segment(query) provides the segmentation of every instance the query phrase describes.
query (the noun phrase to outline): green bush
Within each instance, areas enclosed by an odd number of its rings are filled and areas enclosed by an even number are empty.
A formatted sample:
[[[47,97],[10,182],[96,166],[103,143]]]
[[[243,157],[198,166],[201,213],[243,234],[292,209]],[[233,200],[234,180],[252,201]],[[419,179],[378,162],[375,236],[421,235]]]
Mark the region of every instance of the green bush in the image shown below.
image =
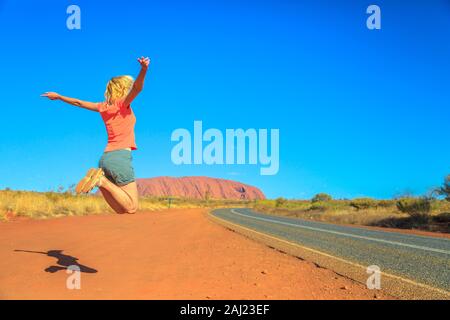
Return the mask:
[[[287,203],[287,199],[283,198],[284,197],[280,197],[276,199],[275,202],[275,207],[277,207],[277,208],[282,206],[286,204]]]
[[[394,206],[396,204],[395,201],[391,200],[379,200],[377,204],[378,207],[381,207],[386,208]]]
[[[323,202],[316,202],[312,203],[308,210],[311,211],[322,211],[322,212],[327,210],[328,208],[327,203]]]
[[[333,198],[329,195],[325,193],[318,193],[320,194],[316,194],[311,200],[313,203],[318,202],[325,202],[333,200],[331,199]]]
[[[444,196],[447,201],[450,201],[450,175],[447,175],[447,177],[445,179],[443,186],[437,189],[437,193],[440,195]]]
[[[397,201],[396,205],[399,211],[407,214],[413,218],[421,219],[425,220],[429,217],[431,210],[431,200],[427,198],[404,198]]]
[[[350,205],[358,210],[362,210],[371,208],[375,208],[378,206],[378,202],[375,200],[371,198],[359,198],[352,200],[350,203]]]
[[[440,214],[434,217],[434,221],[438,222],[439,223],[450,223],[450,214],[449,212],[445,212]]]

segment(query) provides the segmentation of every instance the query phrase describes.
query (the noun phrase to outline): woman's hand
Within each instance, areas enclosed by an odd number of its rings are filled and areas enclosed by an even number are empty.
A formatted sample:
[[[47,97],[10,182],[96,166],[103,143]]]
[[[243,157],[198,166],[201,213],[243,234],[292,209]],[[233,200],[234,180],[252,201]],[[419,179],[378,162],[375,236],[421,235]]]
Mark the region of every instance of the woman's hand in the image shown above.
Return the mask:
[[[141,57],[137,59],[141,66],[141,69],[134,83],[132,88],[125,99],[124,98],[123,104],[128,107],[131,103],[142,90],[144,85],[144,82],[148,67],[150,63],[150,58],[146,57],[141,56]]]
[[[150,59],[147,57],[141,57],[137,59],[143,69],[147,70],[150,63]]]
[[[50,99],[51,100],[57,100],[61,97],[60,96],[58,93],[54,92],[45,92],[45,93],[40,96],[42,97],[46,97]]]

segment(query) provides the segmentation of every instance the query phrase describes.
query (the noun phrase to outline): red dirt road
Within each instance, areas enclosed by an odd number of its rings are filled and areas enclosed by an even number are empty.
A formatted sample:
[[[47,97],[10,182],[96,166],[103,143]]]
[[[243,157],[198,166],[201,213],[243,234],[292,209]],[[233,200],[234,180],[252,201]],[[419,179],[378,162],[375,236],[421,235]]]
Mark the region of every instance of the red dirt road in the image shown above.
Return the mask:
[[[313,264],[276,251],[217,225],[208,219],[205,210],[191,209],[143,213],[125,216],[113,215],[70,217],[46,220],[25,220],[0,223],[0,299],[374,299],[374,292],[368,290],[362,285]],[[74,264],[75,260],[89,271],[98,271],[94,273],[81,272],[81,290],[70,290],[66,288],[67,273],[63,265]],[[382,293],[377,293],[377,298],[390,298]],[[45,253],[22,252],[17,250],[37,251]]]

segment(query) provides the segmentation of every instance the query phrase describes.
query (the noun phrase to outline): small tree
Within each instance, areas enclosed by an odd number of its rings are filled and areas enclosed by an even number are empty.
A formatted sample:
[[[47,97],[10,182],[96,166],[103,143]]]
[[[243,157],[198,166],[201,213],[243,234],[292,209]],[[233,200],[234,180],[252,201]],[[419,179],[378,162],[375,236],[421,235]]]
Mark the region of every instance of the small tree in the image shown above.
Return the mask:
[[[325,202],[333,200],[331,199],[333,198],[329,195],[325,193],[318,193],[320,194],[316,194],[311,200],[313,203],[316,202]]]
[[[75,194],[75,190],[76,186],[75,184],[71,184],[67,189],[65,193],[69,195],[73,195]]]
[[[353,199],[350,203],[350,205],[358,210],[362,210],[371,208],[375,208],[378,206],[378,202],[375,200],[371,198],[356,198],[358,199]]]
[[[275,205],[276,207],[280,207],[284,205],[285,203],[286,205],[287,200],[285,198],[281,197],[277,198],[275,201]]]
[[[399,211],[406,213],[413,218],[422,222],[427,222],[431,211],[431,199],[423,197],[421,198],[404,198],[397,201],[396,205]]]
[[[450,201],[450,175],[446,175],[448,176],[445,178],[443,186],[439,188],[436,190],[438,195],[444,196],[447,201]]]

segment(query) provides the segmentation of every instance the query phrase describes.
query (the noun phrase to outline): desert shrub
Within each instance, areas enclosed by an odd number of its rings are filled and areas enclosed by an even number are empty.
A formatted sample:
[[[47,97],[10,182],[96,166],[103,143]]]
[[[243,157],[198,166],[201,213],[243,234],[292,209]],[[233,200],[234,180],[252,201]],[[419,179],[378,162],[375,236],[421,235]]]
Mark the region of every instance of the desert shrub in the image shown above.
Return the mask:
[[[414,218],[422,220],[427,220],[430,214],[431,210],[431,200],[428,198],[405,198],[399,199],[396,203],[397,209],[401,212],[405,213]]]
[[[270,208],[274,208],[276,204],[275,205],[275,200],[264,199],[262,200],[258,200],[255,202],[254,202],[253,206],[255,209]]]
[[[47,199],[52,202],[56,202],[61,199],[61,194],[53,192],[45,192],[44,194]]]
[[[371,198],[359,198],[352,200],[349,205],[359,210],[367,209],[371,208],[375,208],[378,206],[378,202],[375,200]]]
[[[433,220],[439,223],[450,223],[450,212],[445,212],[440,214],[439,214],[433,217]]]
[[[313,202],[310,207],[309,210],[314,211],[326,211],[328,207],[326,203],[325,202],[317,201],[315,202]]]
[[[436,190],[438,194],[439,195],[444,196],[447,201],[450,201],[450,175],[447,175],[447,176],[445,179],[443,186],[439,188]]]
[[[276,199],[275,202],[275,207],[277,207],[277,208],[282,206],[286,204],[287,203],[287,199],[283,198],[284,197],[280,197]]]
[[[288,200],[288,202],[283,206],[289,209],[298,210],[306,210],[310,207],[311,203],[310,201],[300,200]]]
[[[391,200],[379,200],[377,204],[378,208],[379,207],[387,208],[395,205],[396,204],[395,201]]]
[[[316,194],[311,200],[311,202],[315,203],[316,202],[325,202],[333,200],[331,199],[333,198],[329,195],[325,193],[318,193],[320,194]]]

